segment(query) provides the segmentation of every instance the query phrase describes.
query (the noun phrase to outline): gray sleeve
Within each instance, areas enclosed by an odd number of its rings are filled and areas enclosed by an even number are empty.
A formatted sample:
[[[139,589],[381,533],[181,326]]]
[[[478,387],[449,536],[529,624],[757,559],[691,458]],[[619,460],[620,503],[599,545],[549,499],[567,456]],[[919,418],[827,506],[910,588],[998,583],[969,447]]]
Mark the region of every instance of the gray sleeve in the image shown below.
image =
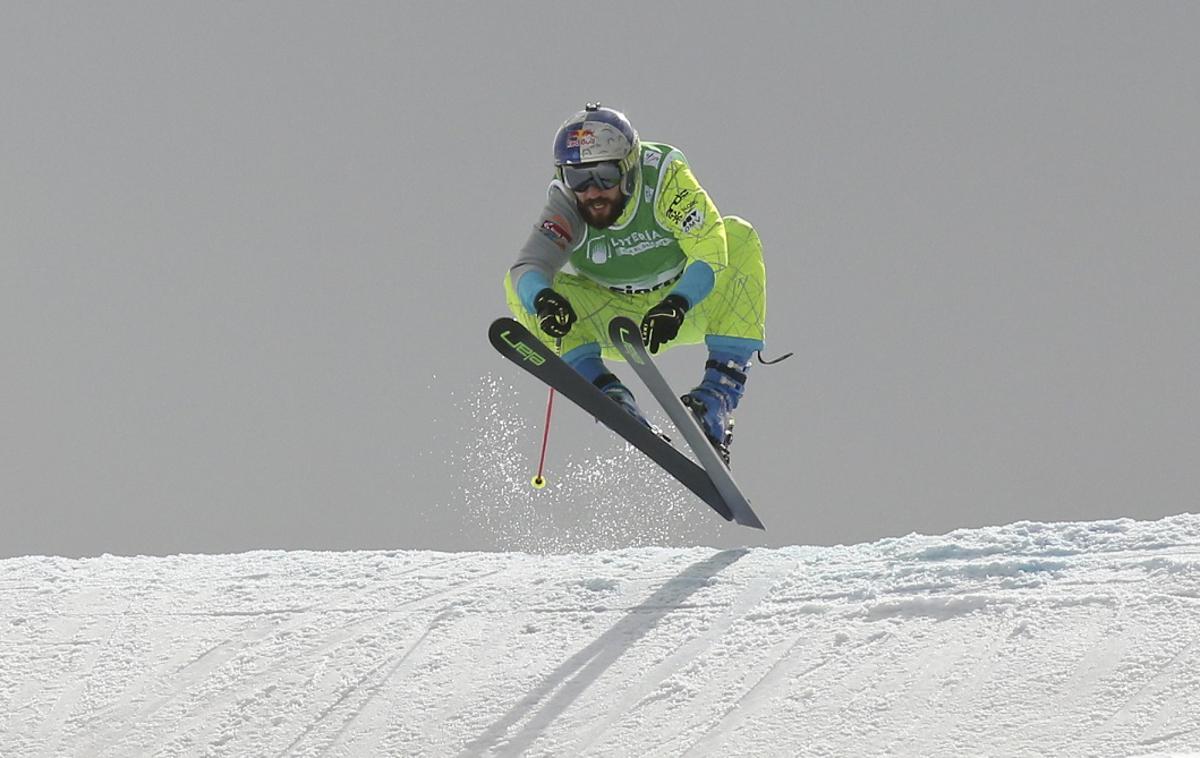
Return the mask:
[[[584,222],[573,200],[567,196],[565,189],[557,180],[549,186],[546,204],[509,272],[512,285],[516,289],[521,277],[529,270],[539,270],[548,281],[552,281],[554,276],[567,263],[578,232],[583,228]]]

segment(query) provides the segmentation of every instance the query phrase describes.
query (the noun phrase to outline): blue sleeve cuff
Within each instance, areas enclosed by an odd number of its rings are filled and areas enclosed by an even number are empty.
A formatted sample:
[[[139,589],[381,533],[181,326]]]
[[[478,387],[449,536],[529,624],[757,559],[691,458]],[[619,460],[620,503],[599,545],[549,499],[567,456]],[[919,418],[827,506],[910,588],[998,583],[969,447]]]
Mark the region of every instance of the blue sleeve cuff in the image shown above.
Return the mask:
[[[682,296],[689,302],[689,308],[694,307],[706,297],[712,290],[715,284],[715,274],[711,266],[702,261],[695,261],[688,265],[680,279],[670,293]]]
[[[527,313],[534,314],[536,310],[533,304],[536,295],[542,290],[551,286],[550,281],[539,271],[533,269],[525,272],[517,283],[516,292]]]

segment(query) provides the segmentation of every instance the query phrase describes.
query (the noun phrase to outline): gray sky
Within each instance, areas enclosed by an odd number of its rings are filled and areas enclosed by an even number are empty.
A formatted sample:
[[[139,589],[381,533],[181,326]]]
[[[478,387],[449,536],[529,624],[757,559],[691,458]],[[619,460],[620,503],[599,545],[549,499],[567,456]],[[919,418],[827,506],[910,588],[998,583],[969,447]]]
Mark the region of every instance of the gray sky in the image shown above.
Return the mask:
[[[1200,488],[1200,55],[1200,5],[1192,3],[833,3],[734,11],[722,3],[620,4],[566,10],[561,3],[8,4],[0,34],[0,346],[0,555],[216,552],[261,548],[506,548],[461,507],[460,492],[487,499],[489,472],[461,470],[461,452],[487,431],[461,408],[494,376],[518,389],[514,413],[531,418],[525,446],[533,459],[545,392],[492,352],[483,334],[504,308],[500,281],[542,204],[555,127],[590,98],[625,110],[644,137],[680,146],[722,212],[746,216],[763,236],[769,276],[768,353],[798,352],[787,364],[753,369],[734,447],[735,473],[770,529],[764,536],[727,526],[698,507],[683,541],[717,545],[831,543],[1023,520],[1146,518],[1195,509]],[[566,411],[555,420],[554,455],[594,442],[595,426]],[[700,377],[703,349],[679,348],[663,364],[682,389]],[[578,498],[537,506],[580,514],[591,506]]]

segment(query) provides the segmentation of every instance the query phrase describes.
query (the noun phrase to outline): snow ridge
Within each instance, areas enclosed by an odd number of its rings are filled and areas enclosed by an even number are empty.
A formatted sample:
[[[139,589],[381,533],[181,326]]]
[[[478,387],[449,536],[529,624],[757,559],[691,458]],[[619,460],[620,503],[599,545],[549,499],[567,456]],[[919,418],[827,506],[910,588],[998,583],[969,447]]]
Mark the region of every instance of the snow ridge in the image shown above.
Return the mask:
[[[68,559],[29,556],[0,562],[0,755],[431,756],[523,755],[814,756],[874,755],[1117,756],[1183,754],[1200,748],[1200,515],[1181,515],[1155,522],[1027,523],[934,536],[911,535],[867,545],[734,550],[641,548],[577,554],[386,552],[258,552],[238,555]]]

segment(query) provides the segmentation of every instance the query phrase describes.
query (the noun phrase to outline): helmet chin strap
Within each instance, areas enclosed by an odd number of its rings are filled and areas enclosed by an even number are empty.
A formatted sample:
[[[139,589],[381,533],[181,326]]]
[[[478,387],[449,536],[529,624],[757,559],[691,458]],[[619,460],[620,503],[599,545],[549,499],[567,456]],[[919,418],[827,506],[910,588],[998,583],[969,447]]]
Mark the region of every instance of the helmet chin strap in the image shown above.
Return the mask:
[[[636,189],[637,180],[636,163],[634,169],[627,170],[622,180],[621,186],[622,194],[627,197],[631,197],[634,193]]]

